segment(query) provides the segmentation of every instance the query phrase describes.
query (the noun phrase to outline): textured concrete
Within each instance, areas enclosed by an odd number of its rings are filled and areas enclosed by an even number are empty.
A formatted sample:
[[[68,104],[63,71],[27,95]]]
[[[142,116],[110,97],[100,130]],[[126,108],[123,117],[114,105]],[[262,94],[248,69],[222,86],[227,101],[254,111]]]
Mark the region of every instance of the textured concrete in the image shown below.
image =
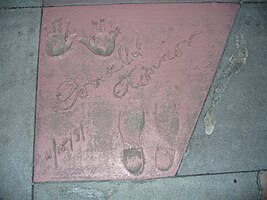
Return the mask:
[[[220,59],[239,6],[235,4],[181,4],[86,6],[44,8],[40,41],[36,123],[34,182],[60,181],[131,179],[145,179],[174,176],[182,158],[216,71],[216,67]],[[65,37],[62,26],[68,19],[70,24],[65,25],[69,35],[66,44],[61,44]],[[99,22],[100,29],[90,23],[95,23],[102,18]]]
[[[243,173],[239,174],[231,174],[217,175],[201,176],[180,178],[164,179],[159,180],[131,182],[127,181],[115,182],[100,182],[64,183],[34,184],[34,200],[51,200],[62,199],[66,200],[79,199],[95,199],[102,200],[106,199],[115,200],[121,199],[126,200],[151,200],[149,199],[158,200],[166,199],[193,200],[207,199],[226,200],[255,200],[260,199],[260,194],[257,183],[257,173]]]
[[[0,0],[0,8],[6,8],[23,7],[38,7],[42,5],[42,0]]]
[[[267,169],[267,111],[267,91],[266,87],[267,83],[267,58],[266,56],[267,48],[266,44],[267,40],[267,4],[242,4],[222,60],[214,82],[202,112],[191,140],[187,155],[184,159],[178,174],[200,174],[220,172]],[[212,103],[213,91],[218,85],[222,88],[221,99],[215,109],[215,118],[217,122],[213,134],[209,135],[205,134],[203,120],[206,112]],[[233,69],[229,79],[223,87],[220,86],[224,79],[223,75],[229,66]],[[236,52],[238,44],[240,51]]]
[[[0,10],[0,30],[1,34],[0,41],[0,105],[0,191],[0,199],[31,199],[32,181],[33,142],[34,128],[34,120],[36,80],[37,59],[40,16],[40,9],[20,9],[18,10]]]
[[[267,28],[266,11],[266,4],[246,4],[243,5],[222,61],[221,68],[227,64],[235,48],[235,35],[240,30],[246,40],[246,48],[248,52],[246,63],[237,74],[232,75],[228,85],[224,90],[222,99],[216,107],[215,115],[217,123],[214,131],[210,136],[205,134],[203,126],[203,118],[210,105],[211,97],[208,98],[190,145],[189,151],[179,173],[189,174],[260,169],[266,168],[266,113],[266,54],[266,32]],[[1,47],[0,52],[0,158],[0,199],[31,199],[32,155],[33,143],[35,83],[37,60],[38,33],[40,14],[40,9],[30,9],[8,10],[2,9],[0,13],[0,29],[1,33],[0,42]],[[34,189],[34,199],[109,199],[132,199],[233,199],[260,199],[258,180],[256,173],[249,173],[196,176],[182,178],[180,177],[150,181],[132,182],[128,181],[108,182],[53,183],[35,184]],[[218,75],[222,74],[223,69],[219,69]]]

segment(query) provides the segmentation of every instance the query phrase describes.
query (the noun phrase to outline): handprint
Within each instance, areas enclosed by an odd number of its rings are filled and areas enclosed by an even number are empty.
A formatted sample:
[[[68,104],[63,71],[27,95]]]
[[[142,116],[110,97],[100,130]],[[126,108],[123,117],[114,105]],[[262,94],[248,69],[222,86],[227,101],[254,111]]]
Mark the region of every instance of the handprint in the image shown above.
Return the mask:
[[[48,55],[53,56],[58,56],[64,54],[71,46],[74,40],[77,36],[77,34],[76,33],[72,34],[69,33],[68,28],[70,22],[68,21],[66,22],[65,23],[61,17],[60,18],[53,20],[51,29],[48,33],[49,38],[48,39],[46,43],[46,51]]]
[[[78,40],[87,47],[93,54],[103,56],[110,56],[113,52],[115,48],[115,42],[117,37],[120,32],[120,28],[118,27],[117,26],[114,30],[111,26],[109,29],[111,30],[107,30],[105,26],[105,21],[104,19],[100,19],[100,22],[98,26],[98,22],[94,21],[91,23],[97,27],[97,33],[94,34],[88,37],[84,37]]]

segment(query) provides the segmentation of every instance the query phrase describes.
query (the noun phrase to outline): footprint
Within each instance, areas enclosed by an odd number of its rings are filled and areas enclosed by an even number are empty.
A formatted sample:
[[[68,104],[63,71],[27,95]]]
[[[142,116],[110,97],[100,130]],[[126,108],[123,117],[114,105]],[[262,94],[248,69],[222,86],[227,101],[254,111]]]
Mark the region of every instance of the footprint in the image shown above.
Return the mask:
[[[155,156],[156,160],[156,165],[159,170],[163,171],[167,171],[173,166],[175,155],[175,150],[171,148],[167,148],[158,146],[156,150]]]
[[[179,119],[178,112],[176,106],[176,104],[172,102],[164,102],[166,103],[157,104],[155,105],[156,109],[155,119],[157,128],[162,138],[172,145],[175,145],[179,127]]]
[[[80,38],[79,41],[87,47],[93,54],[103,56],[110,56],[113,52],[115,48],[115,42],[117,37],[120,32],[120,28],[119,27],[111,28],[113,27],[108,28],[111,30],[107,30],[105,26],[105,19],[100,19],[99,25],[98,22],[94,21],[91,23],[97,27],[97,32],[93,35],[86,37]]]
[[[113,120],[114,111],[112,105],[109,101],[104,98],[98,97],[96,97],[92,103],[90,113],[87,114],[89,114],[92,121],[93,134],[91,139],[92,143],[93,151],[99,151],[103,153],[108,152],[112,152],[113,150],[114,143],[112,142],[113,140],[113,134],[109,133],[112,129],[113,125]]]
[[[64,22],[62,18],[61,17],[52,21],[52,27],[49,33],[48,34],[48,39],[46,43],[46,51],[49,56],[58,56],[63,54],[67,51],[68,51],[77,35],[76,33],[72,34],[69,33],[68,28],[70,22]]]
[[[166,171],[170,169],[173,165],[175,156],[175,146],[177,141],[177,137],[179,126],[179,118],[177,108],[175,103],[171,101],[167,101],[169,102],[161,102],[160,104],[156,104],[155,107],[155,120],[158,131],[160,135],[161,141],[164,145],[158,145],[155,154],[155,163],[157,168],[162,171]],[[165,146],[168,145],[168,147]]]
[[[135,175],[139,175],[143,172],[144,166],[144,158],[143,149],[141,148],[133,148],[131,149],[124,149],[123,154],[123,163],[125,167],[131,174]]]
[[[215,128],[216,122],[215,116],[214,113],[214,107],[211,107],[206,113],[204,119],[204,126],[206,134],[211,135],[213,132]]]
[[[120,113],[119,118],[119,126],[118,124],[120,134],[125,147],[128,147],[123,150],[123,163],[126,168],[131,174],[136,175],[140,175],[142,172],[144,168],[144,157],[143,150],[140,144],[140,137],[145,125],[145,114],[142,106],[139,101],[135,100],[130,100],[129,102]]]

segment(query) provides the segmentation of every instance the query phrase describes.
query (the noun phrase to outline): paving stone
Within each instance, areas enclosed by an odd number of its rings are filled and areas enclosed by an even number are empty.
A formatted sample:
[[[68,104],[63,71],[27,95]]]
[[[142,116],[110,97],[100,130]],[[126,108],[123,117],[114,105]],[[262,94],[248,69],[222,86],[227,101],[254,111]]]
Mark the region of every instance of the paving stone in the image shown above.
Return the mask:
[[[267,169],[267,111],[267,91],[266,87],[267,83],[267,59],[266,55],[267,49],[267,4],[244,4],[241,7],[223,57],[219,66],[217,74],[190,142],[187,155],[184,159],[180,168],[179,174],[199,174],[236,171],[258,170]],[[205,118],[205,114],[209,110],[209,117]],[[213,93],[217,87],[217,94]],[[204,118],[207,120],[204,125]],[[216,120],[216,126],[213,125]],[[206,123],[206,129],[203,127]]]
[[[260,199],[260,194],[257,183],[257,173],[240,173],[236,174],[210,175],[206,176],[180,177],[154,180],[138,181],[94,182],[66,183],[52,183],[34,184],[34,200],[54,200],[59,199],[70,200],[75,199],[79,200],[86,199],[95,199],[102,200],[106,199],[113,200],[121,199],[128,200],[140,200],[138,199],[149,200],[151,199],[156,200],[168,199],[191,200],[201,199],[234,200],[255,200]]]
[[[31,199],[32,184],[33,150],[34,122],[35,105],[36,83],[36,76],[38,49],[39,30],[41,9],[16,9],[14,10],[0,10],[0,30],[1,34],[0,43],[0,107],[0,178],[0,199]]]
[[[42,6],[42,0],[1,0],[0,3],[0,8],[9,8],[26,7],[38,7]]]
[[[36,121],[34,180],[38,182],[58,181],[131,179],[146,179],[171,176],[175,175],[211,84],[239,6],[235,4],[187,4],[154,4],[95,6],[79,6],[44,8],[42,22],[39,63]]]

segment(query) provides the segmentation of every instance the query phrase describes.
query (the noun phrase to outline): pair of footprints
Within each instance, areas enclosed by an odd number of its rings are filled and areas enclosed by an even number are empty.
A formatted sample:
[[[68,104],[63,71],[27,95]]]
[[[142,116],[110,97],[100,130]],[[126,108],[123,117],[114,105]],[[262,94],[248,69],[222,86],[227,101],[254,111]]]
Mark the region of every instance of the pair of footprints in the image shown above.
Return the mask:
[[[110,56],[113,52],[115,48],[115,42],[117,37],[120,32],[120,28],[118,27],[113,28],[111,22],[110,23],[109,31],[105,25],[105,19],[100,19],[100,22],[92,21],[92,25],[94,25],[96,29],[95,33],[89,36],[83,37],[83,36],[78,38],[79,42],[85,45],[93,54],[101,56]],[[68,29],[70,21],[64,22],[62,18],[60,18],[53,20],[51,29],[48,33],[48,39],[46,43],[46,51],[48,55],[53,56],[58,56],[63,54],[69,50],[72,45],[74,41],[78,36],[78,33],[70,33]]]
[[[132,175],[140,175],[144,171],[145,163],[145,157],[141,142],[142,135],[145,125],[145,112],[141,104],[137,101],[133,101],[127,105],[121,113],[120,111],[119,120],[119,129],[124,145],[122,160],[125,167]],[[154,162],[157,169],[161,171],[167,171],[173,166],[175,157],[175,148],[179,125],[179,120],[177,108],[175,103],[166,101],[155,105],[154,113],[154,121],[157,128],[158,136],[157,141],[157,145],[154,156]]]

